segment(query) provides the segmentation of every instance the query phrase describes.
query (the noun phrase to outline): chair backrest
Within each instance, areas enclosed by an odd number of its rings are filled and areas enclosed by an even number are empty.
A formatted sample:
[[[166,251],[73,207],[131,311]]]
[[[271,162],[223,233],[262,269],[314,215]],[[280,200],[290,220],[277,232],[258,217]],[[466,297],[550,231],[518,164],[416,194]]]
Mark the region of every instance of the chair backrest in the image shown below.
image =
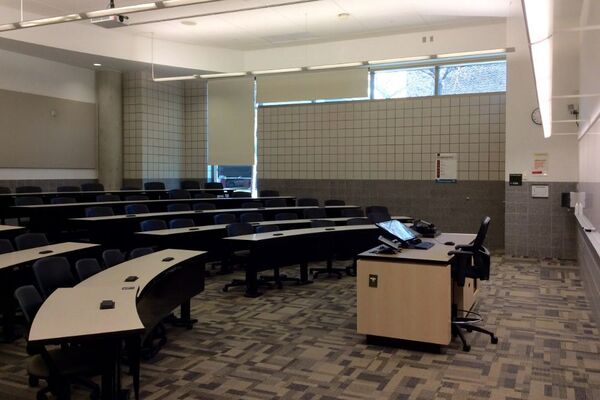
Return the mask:
[[[275,220],[291,220],[298,219],[298,215],[296,213],[292,212],[283,212],[281,213],[277,213],[275,216]]]
[[[144,190],[165,190],[165,186],[163,182],[159,182],[158,181],[154,182],[145,182],[144,185]]]
[[[190,193],[187,190],[183,189],[173,189],[168,192],[169,198],[172,199],[190,199],[191,197]]]
[[[241,205],[242,208],[261,208],[263,207],[263,203],[259,201],[249,201],[247,202],[243,202]]]
[[[183,180],[185,181],[181,181],[180,185],[181,189],[189,190],[190,189],[200,189],[200,184],[198,181],[188,180]]]
[[[51,204],[63,204],[76,203],[76,199],[72,197],[55,197],[51,199]]]
[[[151,247],[143,247],[139,248],[136,248],[130,251],[129,259],[132,259],[144,256],[150,254],[154,252],[154,249]]]
[[[80,192],[81,190],[82,189],[78,186],[58,186],[56,190],[58,192]]]
[[[15,200],[15,205],[19,206],[34,205],[40,205],[44,203],[42,198],[41,197],[29,196],[23,196],[21,197],[16,197]]]
[[[229,224],[234,223],[237,221],[236,216],[235,214],[225,213],[221,213],[213,216],[214,224]]]
[[[328,199],[330,200],[325,200],[324,205],[327,206],[342,206],[346,204],[344,200],[334,199]]]
[[[142,201],[149,200],[149,197],[146,195],[137,194],[133,195],[127,195],[125,198],[126,201]]]
[[[128,214],[140,214],[149,213],[149,209],[147,205],[143,204],[130,204],[125,206],[125,213]]]
[[[102,269],[96,258],[84,258],[76,261],[75,266],[75,270],[77,275],[80,282],[94,275],[102,270]]]
[[[7,194],[11,193],[11,191],[9,187],[0,186],[0,194]]]
[[[223,184],[219,182],[207,182],[204,184],[204,188],[207,189],[223,189]]]
[[[85,213],[86,217],[95,217],[110,216],[114,215],[114,212],[112,208],[107,206],[98,206],[96,207],[89,207],[85,208]]]
[[[262,197],[276,197],[280,195],[278,190],[260,190],[259,192],[259,196]]]
[[[25,233],[15,237],[15,243],[17,250],[23,250],[36,247],[45,246],[49,244],[46,235],[43,233]]]
[[[374,205],[370,206],[367,206],[365,209],[367,215],[371,213],[381,213],[389,215],[389,211],[387,207],[385,206]]]
[[[280,230],[279,226],[277,225],[260,225],[256,227],[256,233],[262,233],[275,232]]]
[[[22,311],[25,318],[28,324],[31,325],[39,309],[43,303],[43,300],[39,292],[34,285],[26,285],[20,287],[16,289],[14,295],[19,307]]]
[[[120,188],[120,190],[125,191],[141,190],[141,188],[139,187],[129,185],[125,185]]]
[[[191,209],[190,205],[185,203],[175,203],[173,204],[168,204],[167,207],[167,211],[170,212],[190,211]]]
[[[372,212],[367,214],[367,218],[373,223],[375,223],[387,221],[391,219],[390,215],[386,213],[374,212]]]
[[[491,220],[490,216],[485,216],[487,217],[484,217],[480,225],[480,227],[476,237],[473,242],[473,246],[475,250],[478,250],[483,247],[483,243],[484,243]]]
[[[345,224],[350,226],[353,225],[369,225],[373,223],[367,218],[357,217],[358,218],[354,218],[348,219]]]
[[[319,206],[319,202],[318,199],[314,198],[298,198],[297,201],[297,206]]]
[[[345,209],[341,210],[341,216],[346,217],[364,217],[364,213],[362,209],[363,208],[352,208],[350,209]]]
[[[235,191],[229,195],[231,196],[229,197],[236,198],[251,198],[252,196],[253,195],[249,192],[241,191]]]
[[[198,203],[194,203],[193,205],[193,209],[196,210],[214,210],[216,209],[216,205],[213,203],[204,202],[200,202]]]
[[[12,252],[14,251],[14,248],[10,240],[6,239],[0,239],[0,254],[2,254]]]
[[[325,209],[319,208],[311,208],[303,210],[303,214],[304,218],[308,219],[317,218],[326,218],[326,213]]]
[[[113,194],[102,194],[96,196],[96,201],[99,202],[105,202],[120,201],[121,199],[119,195]]]
[[[15,188],[15,193],[38,193],[42,192],[42,191],[41,187],[37,186],[19,186]]]
[[[113,266],[124,262],[125,258],[124,254],[118,249],[108,249],[102,252],[102,257],[105,267],[109,268]]]
[[[146,220],[141,222],[140,225],[142,231],[150,231],[167,229],[167,225],[165,221],[160,219],[149,219],[151,220]]]
[[[71,272],[71,267],[66,257],[48,257],[37,260],[33,265],[32,268],[38,287],[43,298],[48,298],[57,288],[72,287],[76,282]]]
[[[169,221],[169,228],[172,229],[191,227],[195,227],[195,223],[193,219],[187,218],[176,218],[178,219],[173,219]]]
[[[245,213],[240,214],[240,222],[244,223],[259,222],[264,221],[264,219],[263,214],[256,212],[249,212]]]
[[[218,197],[217,194],[213,193],[205,192],[201,192],[203,193],[198,193],[194,195],[194,198],[216,198]]]
[[[268,207],[286,207],[287,205],[287,203],[285,199],[279,198],[275,198],[277,199],[269,199],[265,200],[265,206]]]
[[[245,235],[254,233],[254,229],[252,225],[251,225],[247,223],[235,222],[228,225],[227,226],[227,236],[229,237]]]
[[[320,220],[312,220],[311,222],[311,226],[312,228],[327,227],[331,227],[335,226],[335,222],[330,220],[318,219]]]
[[[82,184],[81,185],[81,190],[84,191],[104,191],[104,185],[100,183],[84,183]]]

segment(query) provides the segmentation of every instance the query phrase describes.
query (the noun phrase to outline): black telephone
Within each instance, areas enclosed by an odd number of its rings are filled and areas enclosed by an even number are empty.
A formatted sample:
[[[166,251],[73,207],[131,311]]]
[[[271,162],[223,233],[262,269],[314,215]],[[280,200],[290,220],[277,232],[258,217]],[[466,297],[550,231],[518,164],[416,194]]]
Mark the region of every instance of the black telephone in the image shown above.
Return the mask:
[[[438,234],[438,230],[436,229],[435,225],[429,222],[422,220],[415,220],[413,223],[412,229],[419,233],[425,237],[433,237],[437,235]]]

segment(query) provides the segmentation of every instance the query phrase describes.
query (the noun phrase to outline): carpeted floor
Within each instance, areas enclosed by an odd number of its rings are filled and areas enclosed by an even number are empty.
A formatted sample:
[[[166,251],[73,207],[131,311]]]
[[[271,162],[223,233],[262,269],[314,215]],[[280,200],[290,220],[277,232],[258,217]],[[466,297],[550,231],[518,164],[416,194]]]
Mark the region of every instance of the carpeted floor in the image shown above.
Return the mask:
[[[264,296],[254,299],[244,298],[240,289],[223,294],[220,289],[232,276],[208,277],[206,291],[192,301],[192,313],[200,322],[191,330],[170,327],[168,343],[154,359],[142,365],[142,399],[321,399],[600,399],[600,332],[592,320],[576,265],[568,262],[494,257],[492,280],[483,283],[478,308],[486,316],[485,326],[495,330],[500,339],[497,345],[489,344],[489,337],[474,333],[466,334],[473,348],[468,354],[462,351],[458,339],[440,354],[367,345],[363,337],[356,334],[355,278],[320,278],[312,285],[268,290]],[[35,389],[27,388],[24,343],[23,338],[12,345],[0,345],[0,399],[35,399]],[[87,398],[86,392],[74,390],[73,399]]]

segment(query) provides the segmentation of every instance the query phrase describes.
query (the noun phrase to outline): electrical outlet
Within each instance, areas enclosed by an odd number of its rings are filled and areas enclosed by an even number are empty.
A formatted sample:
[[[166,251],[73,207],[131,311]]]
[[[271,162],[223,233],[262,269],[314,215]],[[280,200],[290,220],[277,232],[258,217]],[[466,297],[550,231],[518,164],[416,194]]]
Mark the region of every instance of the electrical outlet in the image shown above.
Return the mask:
[[[370,274],[369,277],[369,287],[377,288],[378,286],[378,275]]]

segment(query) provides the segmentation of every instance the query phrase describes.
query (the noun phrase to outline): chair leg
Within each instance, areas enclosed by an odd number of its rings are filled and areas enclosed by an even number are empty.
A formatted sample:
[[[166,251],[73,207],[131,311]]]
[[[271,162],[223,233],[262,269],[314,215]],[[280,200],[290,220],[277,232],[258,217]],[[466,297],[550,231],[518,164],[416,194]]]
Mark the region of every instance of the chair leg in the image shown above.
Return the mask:
[[[468,331],[474,331],[482,333],[490,336],[490,340],[492,344],[496,344],[498,343],[498,339],[493,332],[490,331],[475,325],[468,324],[464,324],[463,326],[462,324],[462,328],[467,330]]]
[[[470,351],[471,347],[467,342],[462,332],[461,331],[460,327],[456,327],[456,328],[454,331],[456,334],[460,339],[463,345],[463,351],[468,352]]]

